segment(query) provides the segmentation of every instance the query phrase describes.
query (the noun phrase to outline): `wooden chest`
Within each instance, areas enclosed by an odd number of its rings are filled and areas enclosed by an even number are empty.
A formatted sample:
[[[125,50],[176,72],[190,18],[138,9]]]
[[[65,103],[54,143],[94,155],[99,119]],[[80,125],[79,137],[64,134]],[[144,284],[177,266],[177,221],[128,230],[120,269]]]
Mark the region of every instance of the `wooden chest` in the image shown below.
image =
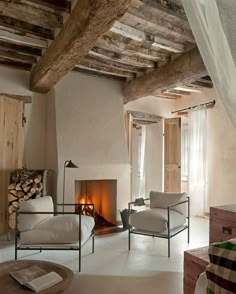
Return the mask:
[[[210,243],[215,242],[225,241],[236,237],[236,205],[224,205],[226,206],[210,207]]]
[[[201,273],[204,272],[206,267],[209,263],[208,250],[208,246],[204,247],[186,251],[184,253],[184,294],[194,294],[195,286],[198,278]]]

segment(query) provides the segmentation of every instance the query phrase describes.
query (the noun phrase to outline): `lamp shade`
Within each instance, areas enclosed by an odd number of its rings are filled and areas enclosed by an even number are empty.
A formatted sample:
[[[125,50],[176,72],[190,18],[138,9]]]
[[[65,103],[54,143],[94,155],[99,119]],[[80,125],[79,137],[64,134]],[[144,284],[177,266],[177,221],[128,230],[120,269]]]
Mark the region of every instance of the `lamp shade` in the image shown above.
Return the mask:
[[[65,163],[65,167],[68,168],[78,168],[78,166],[70,160],[67,160]]]

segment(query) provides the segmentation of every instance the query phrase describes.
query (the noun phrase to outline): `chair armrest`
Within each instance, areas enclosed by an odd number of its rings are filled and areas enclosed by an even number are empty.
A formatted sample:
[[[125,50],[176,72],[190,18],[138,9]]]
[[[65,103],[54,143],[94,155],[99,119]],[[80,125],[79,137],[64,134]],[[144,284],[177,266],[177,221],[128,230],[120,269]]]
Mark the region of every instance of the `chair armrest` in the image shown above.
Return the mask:
[[[169,209],[178,205],[185,203],[189,203],[189,197],[187,197],[187,199],[176,203],[168,206],[168,210]]]
[[[137,206],[141,206],[145,205],[145,201],[151,200],[149,199],[151,198],[139,198],[134,201],[128,203],[128,207],[129,211],[131,209],[131,205]]]

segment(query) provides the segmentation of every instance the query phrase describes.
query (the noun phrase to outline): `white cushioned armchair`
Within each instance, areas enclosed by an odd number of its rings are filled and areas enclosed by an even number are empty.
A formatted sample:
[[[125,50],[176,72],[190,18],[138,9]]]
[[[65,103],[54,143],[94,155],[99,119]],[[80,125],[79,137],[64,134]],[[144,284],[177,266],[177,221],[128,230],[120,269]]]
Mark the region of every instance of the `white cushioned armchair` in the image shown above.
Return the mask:
[[[164,238],[168,239],[168,257],[170,257],[170,239],[184,230],[188,230],[188,243],[189,241],[189,197],[187,197],[186,193],[173,193],[150,191],[150,198],[142,199],[142,201],[138,200],[129,203],[129,211],[131,212],[131,208],[134,206],[146,205],[145,204],[150,201],[150,205],[146,209],[134,212],[135,213],[130,213],[129,220],[129,249],[130,251],[131,239],[131,234],[148,235],[148,236]]]
[[[16,214],[15,255],[15,259],[17,259],[17,251],[20,250],[59,250],[79,250],[79,271],[81,271],[81,247],[92,237],[92,252],[94,252],[94,217],[90,216],[82,215],[73,211],[65,212],[55,212],[52,197],[50,196],[45,196],[40,198],[29,200],[21,203],[19,209]],[[72,206],[73,210],[75,210],[75,204],[66,204],[66,206]],[[94,205],[89,204],[93,212],[94,210]],[[76,206],[82,206],[87,204],[76,204]],[[78,211],[82,211],[80,208]]]

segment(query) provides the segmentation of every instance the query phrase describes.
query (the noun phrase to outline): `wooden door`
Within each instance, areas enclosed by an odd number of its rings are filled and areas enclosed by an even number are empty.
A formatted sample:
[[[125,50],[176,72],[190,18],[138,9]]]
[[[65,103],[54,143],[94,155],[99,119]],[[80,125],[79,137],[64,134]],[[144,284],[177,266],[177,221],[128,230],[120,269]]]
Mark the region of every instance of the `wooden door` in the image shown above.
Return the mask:
[[[181,192],[181,118],[172,118],[170,119],[166,119],[164,125],[164,192]]]
[[[24,137],[24,132],[22,123],[22,119],[24,106],[23,102],[21,101],[0,95],[0,234],[7,232],[8,226],[8,198],[7,189],[9,178],[10,171],[11,171],[17,168],[22,168],[23,164]]]

